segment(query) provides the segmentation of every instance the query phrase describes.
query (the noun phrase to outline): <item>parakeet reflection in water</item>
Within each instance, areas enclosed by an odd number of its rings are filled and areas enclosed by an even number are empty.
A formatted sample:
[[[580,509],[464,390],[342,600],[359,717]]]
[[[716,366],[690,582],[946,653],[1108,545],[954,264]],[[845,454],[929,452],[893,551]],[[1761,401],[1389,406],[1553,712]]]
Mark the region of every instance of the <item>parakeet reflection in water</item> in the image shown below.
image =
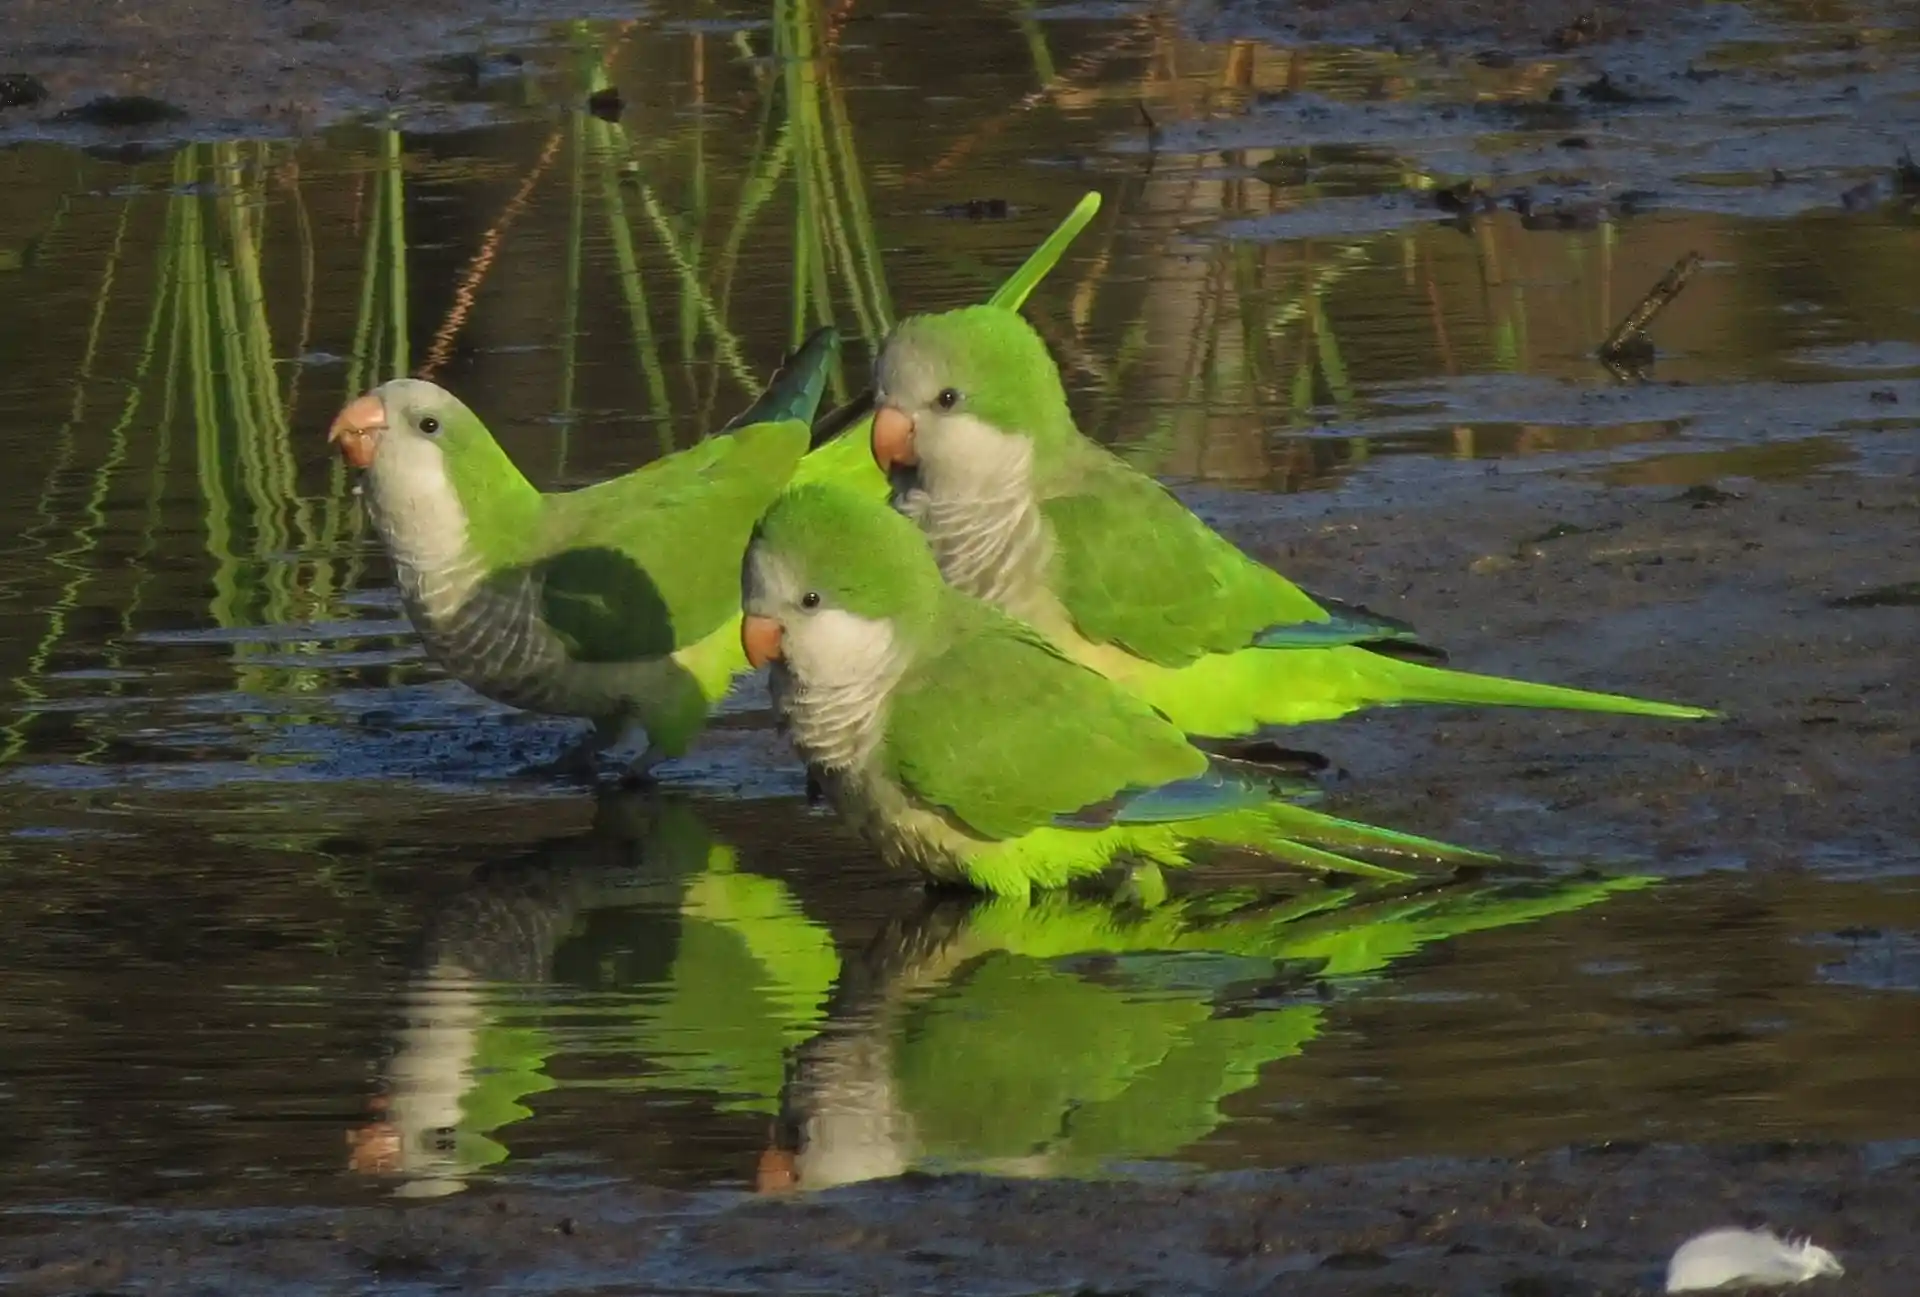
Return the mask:
[[[398,1178],[395,1193],[415,1197],[457,1192],[474,1173],[508,1158],[501,1130],[531,1115],[530,1097],[555,1088],[546,1064],[557,1051],[612,1051],[632,1059],[630,1084],[635,1089],[702,1094],[720,1111],[777,1112],[783,1054],[818,1026],[839,962],[828,933],[803,916],[782,883],[736,869],[736,852],[713,838],[687,804],[609,793],[600,798],[593,830],[504,865],[484,869],[436,915],[425,934],[399,1006],[401,1021],[366,1123],[347,1134],[351,1170]],[[590,1028],[566,1013],[569,986],[596,991],[598,1025]],[[631,987],[645,992],[614,999],[603,992]]]
[[[1027,1176],[1095,1176],[1126,1162],[1175,1159],[1222,1124],[1221,1100],[1255,1085],[1264,1066],[1300,1052],[1317,1035],[1328,1013],[1317,987],[1362,981],[1430,943],[1576,910],[1654,880],[1629,878],[1319,889],[1282,901],[1229,891],[1174,899],[1151,909],[1057,892],[1033,900],[941,900],[889,930],[841,977],[826,1025],[794,1054],[777,1141],[761,1157],[755,1182],[763,1192],[819,1188],[919,1169]]]

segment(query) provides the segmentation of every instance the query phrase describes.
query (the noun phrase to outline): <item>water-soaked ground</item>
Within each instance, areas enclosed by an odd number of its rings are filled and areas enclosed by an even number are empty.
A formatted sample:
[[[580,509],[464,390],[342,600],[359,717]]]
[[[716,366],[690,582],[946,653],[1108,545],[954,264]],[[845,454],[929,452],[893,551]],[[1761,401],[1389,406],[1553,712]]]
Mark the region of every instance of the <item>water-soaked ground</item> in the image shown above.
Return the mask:
[[[1920,328],[1912,173],[1897,166],[1916,96],[1913,16],[1865,5],[1435,6],[978,7],[778,4],[751,22],[688,4],[602,22],[581,6],[444,0],[407,11],[311,0],[233,15],[223,5],[4,7],[0,50],[49,97],[2,109],[0,439],[12,488],[0,496],[0,920],[4,933],[0,1261],[22,1291],[713,1290],[1612,1293],[1655,1287],[1663,1256],[1697,1228],[1765,1221],[1838,1250],[1848,1293],[1905,1292],[1916,1175],[1920,903]],[[347,394],[423,367],[462,392],[542,484],[588,482],[685,443],[738,407],[792,337],[829,314],[853,337],[838,390],[856,386],[886,320],[981,297],[1088,187],[1107,205],[1029,311],[1062,359],[1082,422],[1306,585],[1409,617],[1467,667],[1722,706],[1720,724],[1432,711],[1376,714],[1310,730],[1336,811],[1506,852],[1514,867],[1381,894],[1328,893],[1232,858],[1194,872],[1157,911],[1069,896],[1027,910],[927,898],[812,808],[751,687],[656,795],[585,792],[525,775],[572,732],[472,697],[423,660],[321,430]],[[1660,354],[1642,375],[1611,374],[1591,353],[1647,286],[1690,250],[1705,267],[1651,330]],[[61,115],[98,94],[150,94],[186,112],[120,125]]]

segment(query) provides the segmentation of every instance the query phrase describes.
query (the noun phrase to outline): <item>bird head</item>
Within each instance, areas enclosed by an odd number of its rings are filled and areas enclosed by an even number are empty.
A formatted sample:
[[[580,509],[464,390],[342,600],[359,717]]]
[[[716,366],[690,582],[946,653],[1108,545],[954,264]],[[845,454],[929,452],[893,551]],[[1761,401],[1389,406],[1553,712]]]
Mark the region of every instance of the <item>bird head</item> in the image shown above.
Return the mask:
[[[858,672],[874,670],[927,635],[936,619],[946,590],[926,542],[914,525],[877,500],[871,500],[840,487],[816,483],[792,487],[778,498],[757,526],[746,552],[742,573],[743,649],[755,668],[778,662],[800,685],[855,683]]]
[[[434,383],[418,379],[398,379],[382,385],[350,401],[333,420],[327,438],[348,465],[366,471],[380,471],[424,458],[439,461],[462,456],[462,450],[479,441],[493,442],[486,428],[463,402]]]
[[[874,459],[898,486],[902,476],[953,480],[996,455],[1031,454],[1075,433],[1059,372],[1039,334],[1016,312],[1003,307],[977,306],[942,313],[914,316],[899,322],[884,342],[876,362],[875,407],[871,436]]]

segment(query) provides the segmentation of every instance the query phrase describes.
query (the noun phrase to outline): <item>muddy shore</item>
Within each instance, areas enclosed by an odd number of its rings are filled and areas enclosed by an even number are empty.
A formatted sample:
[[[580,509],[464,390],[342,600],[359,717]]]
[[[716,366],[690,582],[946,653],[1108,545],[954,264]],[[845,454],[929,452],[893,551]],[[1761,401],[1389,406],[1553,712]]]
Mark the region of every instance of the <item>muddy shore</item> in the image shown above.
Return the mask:
[[[293,0],[264,6],[244,0],[146,0],[136,5],[110,0],[15,0],[0,8],[0,74],[13,89],[0,97],[0,139],[42,138],[94,145],[237,135],[296,136],[351,118],[398,111],[413,130],[455,126],[485,119],[484,89],[490,78],[520,75],[530,50],[552,39],[551,23],[570,18],[632,17],[631,7],[580,0],[430,0],[398,7],[369,0]]]
[[[573,18],[632,19],[633,7],[601,0],[428,0],[397,6],[366,0],[293,0],[267,5],[242,0],[12,0],[0,8],[0,140],[42,138],[100,146],[230,135],[296,136],[349,119],[396,112],[411,130],[467,126],[489,117],[488,84],[522,76],[528,59],[554,39],[553,23]],[[1190,5],[1179,18],[1206,40],[1256,34],[1313,40],[1354,38],[1395,46],[1446,41],[1502,44],[1510,54],[1571,53],[1657,32],[1691,4],[1655,4],[1634,0],[1600,6],[1568,0],[1544,4],[1486,0],[1415,6],[1378,0],[1327,0],[1305,5],[1276,5],[1264,0],[1225,0]],[[911,43],[914,32],[894,22],[861,37]],[[850,10],[843,20],[869,26],[877,14]]]
[[[1908,1293],[1910,1206],[1920,1188],[1920,1161],[1883,1164],[1846,1149],[1781,1145],[1702,1151],[1620,1145],[1568,1151],[1517,1161],[1286,1170],[1178,1186],[1016,1182],[915,1176],[788,1203],[645,1191],[485,1194],[415,1208],[149,1217],[0,1243],[0,1260],[21,1295],[79,1291],[235,1293],[387,1291],[537,1291],[553,1293],[839,1292],[1033,1294],[1291,1293],[1302,1297],[1501,1294],[1505,1297],[1598,1297],[1662,1291],[1665,1261],[1680,1239],[1729,1221],[1764,1220],[1813,1237],[1841,1255],[1847,1275],[1817,1289],[1863,1297]]]

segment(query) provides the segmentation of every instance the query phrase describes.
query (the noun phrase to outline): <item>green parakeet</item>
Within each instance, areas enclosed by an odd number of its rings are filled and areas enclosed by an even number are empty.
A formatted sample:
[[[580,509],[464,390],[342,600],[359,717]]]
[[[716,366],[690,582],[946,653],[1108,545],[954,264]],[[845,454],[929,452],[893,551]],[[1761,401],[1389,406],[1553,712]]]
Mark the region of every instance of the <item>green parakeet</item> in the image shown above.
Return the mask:
[[[1339,853],[1350,850],[1421,854],[1443,860],[1484,859],[1474,852],[1317,813],[1285,801],[1276,778],[1208,757],[1150,706],[1060,653],[1032,628],[945,583],[919,530],[881,501],[823,482],[792,487],[776,501],[749,541],[743,572],[743,645],[754,665],[775,664],[770,679],[775,709],[815,781],[835,807],[894,865],[916,868],[932,879],[1019,896],[1100,871],[1118,856],[1149,864],[1186,864],[1192,848],[1212,843],[1249,848],[1299,866],[1404,877]]]
[[[906,318],[891,332],[877,360],[873,454],[893,480],[895,505],[924,529],[947,581],[1030,623],[1066,653],[1151,703],[1189,734],[1217,739],[1248,735],[1270,726],[1329,720],[1368,706],[1425,703],[1543,707],[1687,718],[1714,716],[1709,710],[1450,670],[1409,656],[1439,657],[1404,623],[1308,594],[1213,531],[1161,484],[1082,435],[1075,426],[1058,370],[1039,335],[1013,310],[978,307]]]
[[[1236,891],[1197,893],[1146,910],[1056,892],[1033,901],[939,902],[887,931],[843,973],[824,1028],[793,1055],[777,1143],[760,1157],[756,1187],[817,1189],[919,1169],[1048,1176],[1104,1174],[1124,1163],[1180,1157],[1224,1123],[1221,1101],[1256,1084],[1263,1068],[1310,1045],[1330,1011],[1314,994],[1275,995],[1276,983],[1303,991],[1362,983],[1431,943],[1574,911],[1654,881],[1633,878],[1323,890],[1284,900]]]
[[[370,518],[392,558],[404,608],[433,658],[474,690],[513,707],[593,719],[594,732],[574,756],[589,758],[637,723],[648,733],[641,766],[683,753],[744,664],[737,644],[737,591],[733,578],[750,529],[804,457],[837,336],[823,328],[797,353],[739,427],[611,481],[573,491],[541,493],[520,473],[476,414],[445,389],[418,379],[393,380],[350,403],[334,422],[330,438],[363,474],[361,490]]]
[[[531,711],[590,718],[593,730],[560,764],[585,766],[635,724],[644,727],[649,745],[636,764],[642,769],[685,752],[737,675],[746,671],[737,629],[739,563],[749,529],[789,479],[839,481],[883,495],[885,481],[870,459],[864,418],[832,439],[812,427],[837,337],[825,328],[804,343],[755,403],[717,436],[607,482],[569,492],[541,493],[520,473],[475,413],[443,388],[415,379],[394,380],[352,401],[335,418],[328,437],[348,463],[363,471],[361,490],[370,517],[394,564],[404,607],[430,655],[455,677],[494,700]],[[990,300],[1011,308],[1022,303],[1098,209],[1098,195],[1089,193]],[[864,405],[854,401],[838,419],[859,418]]]

